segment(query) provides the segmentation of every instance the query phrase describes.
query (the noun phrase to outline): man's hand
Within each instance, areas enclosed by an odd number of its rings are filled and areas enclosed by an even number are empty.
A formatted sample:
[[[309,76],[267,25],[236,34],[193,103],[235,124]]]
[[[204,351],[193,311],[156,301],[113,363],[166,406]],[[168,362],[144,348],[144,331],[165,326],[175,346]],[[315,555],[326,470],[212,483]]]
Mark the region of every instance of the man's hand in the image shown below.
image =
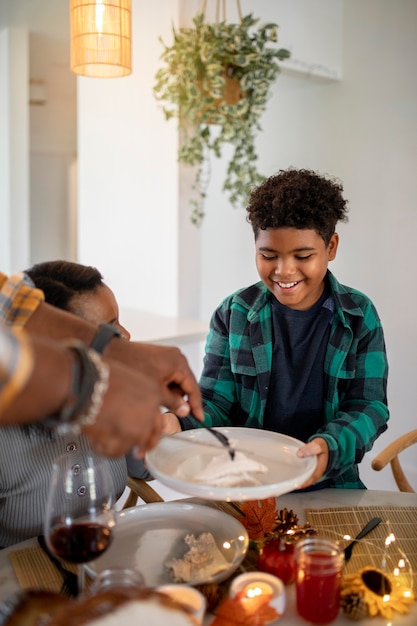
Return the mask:
[[[178,348],[135,342],[126,342],[116,338],[110,342],[105,352],[106,357],[120,361],[151,378],[160,385],[160,405],[166,407],[180,417],[185,417],[191,413],[202,422],[204,418],[200,390],[195,377],[191,370],[185,357]]]
[[[312,475],[300,488],[304,488],[308,487],[322,478],[326,470],[328,462],[329,454],[327,443],[323,438],[317,437],[300,448],[297,452],[297,456],[301,458],[317,455],[317,464],[315,470]]]
[[[104,438],[96,429],[101,422],[108,432],[113,431],[112,439],[122,438],[108,454],[113,455],[129,449],[127,442],[132,446],[148,448],[155,444],[162,431],[162,419],[159,407],[164,406],[180,417],[185,417],[191,413],[200,421],[204,420],[200,389],[185,357],[178,348],[126,341],[114,337],[109,343],[104,352],[104,359],[109,362],[114,373],[104,400],[103,410],[107,408],[107,399],[117,396],[113,403],[115,412],[101,412],[96,425],[87,430],[98,446],[100,440],[103,449]],[[58,341],[77,338],[88,347],[97,331],[97,326],[81,318],[42,302],[27,322],[25,328],[32,336],[43,337],[50,341]],[[40,419],[40,411],[44,408],[59,408],[59,400],[64,393],[64,389],[57,390],[53,399],[50,388],[46,394],[40,385],[37,393],[39,405],[22,413],[26,417],[18,419],[14,415],[14,420],[27,421],[31,418]],[[137,434],[147,420],[148,426],[155,421],[153,436],[146,428],[143,437]],[[49,383],[47,369],[39,368],[39,377],[43,377],[46,389]],[[66,364],[65,391],[67,391],[69,363]],[[132,370],[123,377],[118,372],[117,363],[123,371]],[[56,379],[59,368],[55,366],[52,370]],[[118,387],[121,392],[119,397],[112,387]],[[134,414],[137,422],[135,426],[131,423]],[[28,394],[26,397],[28,404],[32,396]],[[112,430],[109,421],[114,421]],[[47,410],[43,416],[51,414]],[[128,423],[121,424],[126,418]],[[136,412],[133,410],[136,402]]]
[[[110,367],[109,387],[105,395],[102,407],[97,417],[95,424],[84,428],[83,432],[88,436],[95,450],[100,454],[107,456],[119,456],[128,452],[133,448],[140,451],[140,457],[157,444],[162,433],[163,422],[160,407],[160,391],[159,386],[153,378],[141,372],[135,372],[118,362],[107,361]]]

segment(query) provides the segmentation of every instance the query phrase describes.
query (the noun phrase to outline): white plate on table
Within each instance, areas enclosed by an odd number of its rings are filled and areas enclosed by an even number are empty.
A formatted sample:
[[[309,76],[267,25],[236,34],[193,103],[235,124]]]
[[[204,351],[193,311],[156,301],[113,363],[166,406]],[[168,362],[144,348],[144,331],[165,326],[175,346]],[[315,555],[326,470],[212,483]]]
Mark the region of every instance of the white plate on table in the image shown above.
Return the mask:
[[[216,574],[200,576],[197,571],[189,584],[199,584],[211,582],[219,582],[229,577],[237,568],[245,557],[249,543],[247,531],[237,519],[221,511],[208,506],[179,502],[158,502],[134,507],[121,511],[118,515],[112,543],[108,550],[99,558],[86,565],[87,572],[94,577],[105,569],[118,568],[138,569],[142,574],[146,585],[152,587],[175,582],[172,570],[166,566],[167,561],[183,558],[189,549],[183,538],[190,534],[198,537],[203,533],[212,533],[216,546],[227,562],[226,569]]]
[[[245,452],[251,458],[267,466],[267,472],[256,476],[260,485],[220,487],[199,483],[194,480],[195,474],[206,466],[215,455],[228,454],[224,447],[205,428],[197,428],[161,438],[154,449],[146,453],[146,465],[153,476],[172,489],[189,495],[211,500],[239,501],[263,499],[284,494],[300,487],[312,475],[317,463],[317,457],[298,458],[295,453],[304,443],[294,438],[267,430],[239,427],[219,427],[215,429],[226,435],[236,448]]]

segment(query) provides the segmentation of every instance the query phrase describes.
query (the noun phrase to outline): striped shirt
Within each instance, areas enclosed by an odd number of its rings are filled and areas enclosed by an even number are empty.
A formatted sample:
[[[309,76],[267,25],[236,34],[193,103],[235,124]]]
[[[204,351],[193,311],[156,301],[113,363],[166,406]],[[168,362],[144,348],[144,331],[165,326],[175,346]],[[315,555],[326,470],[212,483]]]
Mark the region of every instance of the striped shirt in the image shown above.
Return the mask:
[[[17,426],[4,426],[0,430],[0,546],[5,547],[44,533],[44,518],[53,462],[56,457],[69,454],[73,464],[83,466],[84,461],[91,449],[88,439],[84,435],[74,436],[72,432],[58,437],[55,432],[44,431],[38,425],[29,427]],[[117,496],[122,494],[126,485],[127,473],[125,457],[109,459],[109,467]]]

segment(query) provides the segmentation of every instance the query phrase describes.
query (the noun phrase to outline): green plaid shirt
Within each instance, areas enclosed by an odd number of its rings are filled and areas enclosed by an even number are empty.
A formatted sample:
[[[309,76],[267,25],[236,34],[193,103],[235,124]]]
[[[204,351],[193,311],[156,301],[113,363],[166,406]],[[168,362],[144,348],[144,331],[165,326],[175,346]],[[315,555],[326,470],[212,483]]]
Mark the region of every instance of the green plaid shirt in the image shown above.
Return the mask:
[[[332,274],[328,273],[335,309],[324,365],[324,413],[325,425],[316,433],[327,441],[330,453],[326,476],[335,488],[365,488],[359,477],[357,465],[380,434],[386,430],[389,417],[386,392],[388,368],[383,331],[376,309],[368,297],[354,289],[341,285]],[[269,390],[273,345],[271,310],[271,293],[260,282],[236,292],[225,299],[213,314],[207,339],[204,366],[200,381],[207,425],[242,426],[261,428]]]

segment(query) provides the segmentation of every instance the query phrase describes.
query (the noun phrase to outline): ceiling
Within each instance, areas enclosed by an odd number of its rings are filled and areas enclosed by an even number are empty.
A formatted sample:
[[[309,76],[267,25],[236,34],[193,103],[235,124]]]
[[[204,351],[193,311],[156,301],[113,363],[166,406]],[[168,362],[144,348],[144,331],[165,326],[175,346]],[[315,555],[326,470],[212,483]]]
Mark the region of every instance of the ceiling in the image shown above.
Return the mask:
[[[62,99],[75,98],[76,84],[75,75],[71,74],[69,67],[69,0],[0,0],[0,30],[7,27],[12,28],[25,28],[29,33],[30,79],[44,83],[49,97]]]
[[[69,0],[0,0],[0,29],[7,27],[22,27],[27,28],[31,32],[61,39],[69,40]]]

